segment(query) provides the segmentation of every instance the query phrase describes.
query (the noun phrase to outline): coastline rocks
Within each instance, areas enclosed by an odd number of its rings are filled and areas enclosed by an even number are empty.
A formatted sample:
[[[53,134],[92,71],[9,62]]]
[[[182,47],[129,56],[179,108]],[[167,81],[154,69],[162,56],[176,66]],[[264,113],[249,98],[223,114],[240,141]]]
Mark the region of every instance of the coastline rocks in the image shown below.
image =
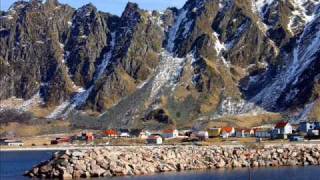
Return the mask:
[[[249,149],[244,147],[224,146],[226,147],[212,146],[153,146],[121,147],[112,147],[96,148],[85,150],[75,150],[55,153],[50,160],[41,163],[24,174],[30,177],[70,179],[84,177],[127,176],[150,174],[162,172],[222,168],[258,167],[277,166],[295,166],[320,165],[320,145],[294,145],[288,146],[282,145],[280,146],[272,146],[256,149]]]

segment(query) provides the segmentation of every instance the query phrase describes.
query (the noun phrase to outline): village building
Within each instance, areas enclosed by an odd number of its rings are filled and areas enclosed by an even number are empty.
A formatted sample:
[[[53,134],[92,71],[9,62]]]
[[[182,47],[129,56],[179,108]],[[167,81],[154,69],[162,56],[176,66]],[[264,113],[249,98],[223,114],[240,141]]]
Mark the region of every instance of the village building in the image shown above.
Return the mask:
[[[129,138],[130,136],[129,132],[121,132],[119,136],[125,138]]]
[[[82,135],[85,139],[88,143],[89,142],[94,141],[95,138],[93,134],[94,133],[88,132],[84,133],[82,133]]]
[[[0,139],[0,145],[9,146],[23,146],[24,144],[21,140],[9,139]]]
[[[271,138],[271,133],[272,129],[270,128],[256,128],[254,131],[254,136],[258,138]]]
[[[250,137],[254,136],[254,130],[252,129],[245,129],[237,128],[235,131],[235,136],[238,137],[244,138],[246,137]]]
[[[208,130],[208,134],[209,138],[218,137],[220,136],[221,132],[221,128],[208,128],[207,132]]]
[[[118,137],[118,132],[116,130],[110,129],[105,131],[104,130],[104,135],[108,137]]]
[[[77,135],[72,136],[70,140],[73,143],[79,143],[84,141],[89,142],[90,142],[94,141],[95,137],[93,133],[89,132],[85,132],[81,133]],[[59,142],[62,143],[64,142]]]
[[[288,122],[283,121],[278,123],[277,123],[275,127],[272,132],[272,138],[277,139],[275,138],[286,139],[288,138],[288,135],[292,134],[293,129],[291,124]]]
[[[162,144],[162,137],[157,135],[155,136],[149,136],[147,139],[147,143],[150,144],[155,144],[159,145]]]
[[[221,137],[223,138],[227,138],[235,135],[235,128],[231,127],[223,127],[221,130]]]
[[[162,137],[168,139],[173,138],[177,138],[179,135],[179,131],[176,129],[169,129],[161,131],[161,133],[160,133]]]
[[[320,122],[310,122],[304,121],[306,122],[300,122],[299,127],[299,131],[302,132],[307,133],[309,135],[315,135],[315,136],[319,135],[320,126]]]
[[[127,138],[130,137],[130,131],[127,129],[120,129],[120,132],[119,137]]]
[[[147,139],[150,135],[151,137],[151,132],[146,130],[144,130],[139,133],[139,138],[143,139]]]
[[[319,136],[320,134],[319,130],[320,131],[319,129],[315,129],[313,130],[309,130],[307,134],[309,137],[315,136]]]

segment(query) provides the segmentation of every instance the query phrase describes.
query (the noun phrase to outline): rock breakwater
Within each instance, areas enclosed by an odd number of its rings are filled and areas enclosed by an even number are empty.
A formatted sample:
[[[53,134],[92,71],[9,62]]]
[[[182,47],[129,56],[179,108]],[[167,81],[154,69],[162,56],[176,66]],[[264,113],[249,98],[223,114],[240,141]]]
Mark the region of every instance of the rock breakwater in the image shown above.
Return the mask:
[[[214,146],[159,146],[127,147],[111,147],[97,148],[85,150],[75,150],[55,153],[50,160],[43,162],[36,166],[26,173],[27,176],[33,177],[69,179],[83,177],[121,176],[129,176],[150,174],[171,171],[178,171],[204,169],[227,168],[252,167],[283,166],[295,166],[320,165],[320,145],[283,145],[279,146],[270,146],[262,148],[252,148],[229,146],[222,147]]]

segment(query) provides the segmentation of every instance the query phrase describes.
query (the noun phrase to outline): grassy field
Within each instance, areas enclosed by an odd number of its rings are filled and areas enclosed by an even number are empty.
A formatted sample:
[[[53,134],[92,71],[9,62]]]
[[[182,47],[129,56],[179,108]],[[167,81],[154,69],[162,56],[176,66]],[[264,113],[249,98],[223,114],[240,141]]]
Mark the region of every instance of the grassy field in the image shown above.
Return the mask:
[[[259,126],[265,124],[272,124],[277,122],[283,119],[283,118],[280,114],[274,113],[267,113],[265,114],[253,115],[233,116],[229,116],[208,121],[205,121],[201,122],[202,126],[205,127],[219,127],[230,126],[242,128],[249,128]]]

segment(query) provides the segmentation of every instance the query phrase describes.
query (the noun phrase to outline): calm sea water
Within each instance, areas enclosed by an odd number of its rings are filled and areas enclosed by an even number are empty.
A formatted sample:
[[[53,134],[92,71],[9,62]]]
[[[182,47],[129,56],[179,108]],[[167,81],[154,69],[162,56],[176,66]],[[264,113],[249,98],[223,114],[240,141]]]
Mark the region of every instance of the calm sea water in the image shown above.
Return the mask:
[[[25,151],[23,152],[0,152],[0,180],[25,180],[30,178],[21,176],[25,171],[30,169],[33,165],[37,164],[42,161],[49,159],[54,151]],[[181,172],[167,173],[148,176],[130,177],[102,178],[97,178],[100,180],[110,180],[108,179],[117,180],[199,180],[197,179],[206,180],[249,180],[249,174],[247,169],[235,169],[233,170],[218,170],[190,172]],[[265,168],[253,169],[251,175],[251,179],[256,180],[320,180],[320,167],[314,166],[309,166],[307,167],[292,167],[270,168]]]

